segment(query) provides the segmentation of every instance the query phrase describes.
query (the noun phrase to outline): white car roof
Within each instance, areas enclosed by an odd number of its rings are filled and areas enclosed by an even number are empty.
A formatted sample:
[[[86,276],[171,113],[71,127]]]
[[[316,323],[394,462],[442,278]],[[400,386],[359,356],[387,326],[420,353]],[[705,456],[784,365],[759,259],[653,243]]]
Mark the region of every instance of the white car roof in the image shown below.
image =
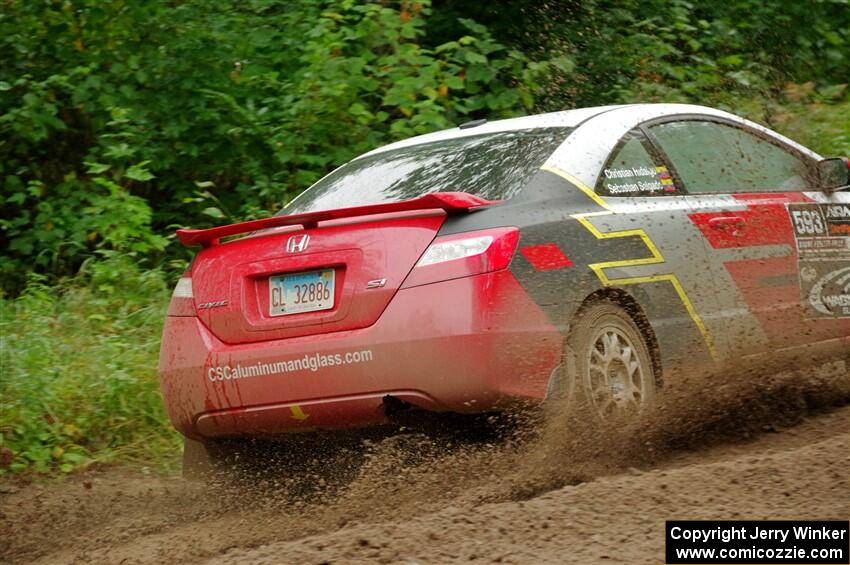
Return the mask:
[[[815,159],[820,159],[819,155],[789,139],[760,125],[727,112],[699,105],[659,103],[654,104],[612,105],[563,111],[495,121],[468,128],[453,128],[410,138],[380,147],[357,158],[378,154],[386,151],[444,140],[498,132],[526,129],[557,127],[576,128],[552,154],[545,164],[568,173],[589,186],[594,186],[600,171],[609,154],[624,135],[639,124],[660,117],[685,114],[719,117],[753,128],[782,142]]]
[[[569,110],[486,122],[481,125],[467,128],[457,127],[417,136],[389,144],[375,149],[356,158],[357,159],[391,150],[450,139],[500,132],[527,129],[555,127],[575,127],[586,120],[605,111],[624,106],[602,106],[596,107]]]
[[[581,124],[553,153],[543,166],[553,167],[568,173],[588,186],[595,186],[601,169],[611,152],[622,137],[638,125],[646,121],[667,116],[682,115],[692,115],[722,118],[752,128],[796,149],[814,159],[820,159],[819,155],[793,141],[765,127],[730,113],[720,110],[703,106],[686,104],[641,104],[620,107],[597,115]]]

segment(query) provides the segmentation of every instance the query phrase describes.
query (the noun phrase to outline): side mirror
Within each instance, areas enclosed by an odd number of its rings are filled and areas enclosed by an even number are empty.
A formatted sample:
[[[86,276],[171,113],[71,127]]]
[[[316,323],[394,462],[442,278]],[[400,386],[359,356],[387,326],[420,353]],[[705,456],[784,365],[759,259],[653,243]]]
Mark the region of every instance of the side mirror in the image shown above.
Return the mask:
[[[850,162],[845,158],[837,157],[824,159],[817,163],[817,167],[818,183],[821,189],[828,192],[850,185]]]

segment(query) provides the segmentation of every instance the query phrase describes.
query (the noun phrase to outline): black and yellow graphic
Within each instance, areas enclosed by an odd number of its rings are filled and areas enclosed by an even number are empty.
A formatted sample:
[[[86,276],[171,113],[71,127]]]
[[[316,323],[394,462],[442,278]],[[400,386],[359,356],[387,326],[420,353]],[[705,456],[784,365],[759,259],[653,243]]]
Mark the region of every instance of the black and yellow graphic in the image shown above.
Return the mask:
[[[605,273],[606,269],[665,263],[665,259],[646,231],[640,228],[610,232],[601,232],[592,222],[590,218],[617,214],[606,201],[581,181],[572,175],[553,166],[544,165],[542,169],[557,175],[577,187],[604,210],[595,212],[574,214],[570,217],[575,219],[598,239],[638,237],[649,251],[650,256],[636,259],[609,261],[590,264],[589,268],[594,272],[604,286],[627,285],[668,281],[673,287],[691,319],[699,331],[713,360],[718,361],[719,357],[712,337],[677,276],[672,273],[657,274],[646,276],[611,278]]]

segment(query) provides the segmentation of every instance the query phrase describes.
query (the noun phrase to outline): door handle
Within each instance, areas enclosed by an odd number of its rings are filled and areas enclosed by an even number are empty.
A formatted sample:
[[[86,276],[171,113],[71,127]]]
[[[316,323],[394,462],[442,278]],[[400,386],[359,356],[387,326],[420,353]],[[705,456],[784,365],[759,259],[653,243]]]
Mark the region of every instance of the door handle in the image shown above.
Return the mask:
[[[713,229],[727,233],[734,236],[738,235],[745,225],[745,221],[743,217],[737,216],[725,216],[721,217],[715,218],[709,220],[709,226]]]

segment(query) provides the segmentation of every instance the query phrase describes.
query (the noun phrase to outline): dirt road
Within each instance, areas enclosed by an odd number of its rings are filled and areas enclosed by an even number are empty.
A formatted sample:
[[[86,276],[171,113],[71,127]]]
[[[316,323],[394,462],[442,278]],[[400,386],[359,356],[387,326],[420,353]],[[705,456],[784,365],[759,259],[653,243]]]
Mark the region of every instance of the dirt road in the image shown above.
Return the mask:
[[[365,455],[343,454],[334,464],[345,469],[343,481],[326,476],[276,482],[265,478],[230,484],[202,486],[173,477],[156,477],[125,469],[94,470],[61,482],[0,483],[0,562],[19,563],[522,563],[662,563],[664,520],[673,518],[846,519],[850,516],[850,384],[843,368],[840,374],[764,379],[757,384],[716,383],[700,396],[670,401],[654,419],[624,431],[595,429],[569,434],[549,428],[533,438],[471,444],[410,434],[364,446]]]

